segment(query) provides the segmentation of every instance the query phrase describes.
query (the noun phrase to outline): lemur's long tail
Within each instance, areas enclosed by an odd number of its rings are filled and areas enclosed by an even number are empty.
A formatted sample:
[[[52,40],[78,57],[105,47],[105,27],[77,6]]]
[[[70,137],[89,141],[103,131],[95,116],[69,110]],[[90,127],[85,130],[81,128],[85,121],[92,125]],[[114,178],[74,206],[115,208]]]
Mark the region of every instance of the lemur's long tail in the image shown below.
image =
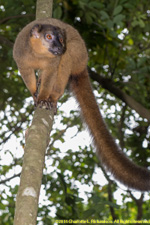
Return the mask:
[[[109,171],[111,171],[115,178],[130,188],[136,189],[142,191],[146,191],[150,190],[150,171],[142,167],[138,166],[129,159],[119,148],[116,144],[114,140],[108,130],[104,122],[100,112],[93,93],[89,79],[88,72],[86,69],[79,75],[71,75],[70,82],[71,88],[76,98],[79,103],[83,117],[85,121],[94,140],[97,150],[98,155],[103,164],[106,166]]]

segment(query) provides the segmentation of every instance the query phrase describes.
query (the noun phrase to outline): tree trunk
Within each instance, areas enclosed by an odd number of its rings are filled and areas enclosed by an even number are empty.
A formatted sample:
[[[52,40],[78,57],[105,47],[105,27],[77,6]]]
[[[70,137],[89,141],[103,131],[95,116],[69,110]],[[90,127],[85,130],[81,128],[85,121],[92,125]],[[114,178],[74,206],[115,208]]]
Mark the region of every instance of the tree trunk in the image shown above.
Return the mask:
[[[46,149],[49,143],[50,136],[50,132],[52,128],[53,119],[54,115],[54,111],[46,110],[45,108],[41,108],[37,107],[34,114],[32,124],[30,128],[26,132],[26,143],[24,151],[24,157],[21,176],[19,189],[17,194],[15,214],[14,221],[14,225],[30,225],[28,224],[36,225],[37,216],[38,204],[39,197],[42,180],[43,170],[45,159],[45,155]],[[52,13],[52,0],[37,0],[37,5],[36,18],[38,19],[42,18],[51,17]]]

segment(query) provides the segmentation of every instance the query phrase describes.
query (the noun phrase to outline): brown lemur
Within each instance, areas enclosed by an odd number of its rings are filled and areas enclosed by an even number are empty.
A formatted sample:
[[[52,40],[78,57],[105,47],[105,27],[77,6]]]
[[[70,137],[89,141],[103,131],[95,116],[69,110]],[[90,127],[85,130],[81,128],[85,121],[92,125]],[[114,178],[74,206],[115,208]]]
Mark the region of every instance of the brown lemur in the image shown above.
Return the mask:
[[[117,179],[128,187],[142,191],[146,191],[150,190],[150,171],[133,163],[119,148],[116,144],[108,130],[104,122],[96,102],[91,86],[87,69],[88,56],[85,44],[77,30],[71,26],[56,19],[48,18],[50,19],[36,20],[29,24],[21,31],[16,39],[14,46],[13,55],[23,79],[26,85],[33,97],[36,104],[46,104],[46,107],[55,107],[60,97],[61,97],[68,82],[80,106],[83,117],[94,140],[97,149],[97,153],[102,162],[113,175]],[[41,72],[40,79],[41,84],[39,94],[36,95],[37,86],[35,72],[38,68]]]

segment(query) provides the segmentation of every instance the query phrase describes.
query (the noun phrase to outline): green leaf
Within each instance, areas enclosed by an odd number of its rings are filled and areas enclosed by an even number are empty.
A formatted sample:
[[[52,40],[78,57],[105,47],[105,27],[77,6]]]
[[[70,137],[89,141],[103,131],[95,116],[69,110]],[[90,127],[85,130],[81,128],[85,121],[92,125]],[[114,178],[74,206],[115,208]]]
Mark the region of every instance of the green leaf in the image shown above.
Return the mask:
[[[102,11],[104,10],[100,11],[102,21],[103,20],[109,19],[109,15],[104,11]]]
[[[94,1],[91,2],[87,5],[90,7],[92,7],[98,9],[102,9],[103,5],[102,3]]]
[[[65,194],[67,190],[67,186],[66,183],[64,179],[64,177],[61,173],[57,173],[63,185],[64,190]]]
[[[116,16],[117,15],[122,11],[123,7],[120,5],[118,6],[114,9],[113,15]]]
[[[140,19],[139,22],[139,26],[142,28],[146,27],[145,26],[145,22],[144,24],[143,20]]]
[[[96,206],[97,203],[101,203],[101,200],[99,196],[95,195],[94,196],[93,195],[91,199]]]
[[[84,210],[83,217],[84,219],[85,217],[85,219],[90,217],[91,216],[95,213],[95,209],[91,208],[92,209],[89,209],[85,211]]]
[[[122,21],[125,17],[124,15],[120,14],[116,16],[115,16],[113,20],[113,22],[117,24],[118,23]]]
[[[103,203],[102,201],[103,205],[108,205],[113,207],[114,208],[120,209],[119,208],[119,206],[115,203],[108,201],[103,201]]]
[[[109,29],[113,28],[114,24],[112,20],[108,20],[106,23],[106,24]]]
[[[62,8],[59,6],[55,8],[53,12],[53,17],[55,18],[59,18],[60,19],[62,15]]]
[[[75,198],[75,202],[83,202],[85,200],[83,198],[77,197]]]
[[[117,33],[115,31],[111,30],[110,31],[110,36],[114,38],[117,38]]]
[[[130,38],[128,41],[129,46],[130,45],[133,45],[134,43],[133,39]]]
[[[134,19],[132,23],[131,23],[133,27],[137,26],[141,26],[139,27],[144,28],[145,26],[145,24],[142,19],[137,20],[139,19]]]
[[[87,14],[89,13],[85,14],[85,16],[87,24],[91,24],[93,21],[92,17],[89,15]]]
[[[139,21],[135,20],[130,24],[134,27],[136,26],[139,25]]]

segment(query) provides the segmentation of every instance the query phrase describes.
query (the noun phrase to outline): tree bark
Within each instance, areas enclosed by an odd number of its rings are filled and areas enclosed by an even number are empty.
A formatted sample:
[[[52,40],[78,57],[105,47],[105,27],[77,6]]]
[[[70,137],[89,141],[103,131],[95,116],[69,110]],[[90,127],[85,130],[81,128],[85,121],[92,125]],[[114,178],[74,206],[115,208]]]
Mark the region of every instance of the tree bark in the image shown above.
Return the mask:
[[[15,214],[14,221],[14,225],[30,225],[28,224],[36,225],[38,205],[40,190],[41,185],[42,181],[43,170],[45,159],[45,155],[47,147],[49,143],[50,136],[50,132],[52,128],[52,126],[54,115],[54,110],[46,110],[45,108],[41,108],[37,107],[34,114],[32,124],[30,128],[26,132],[26,141],[24,157],[22,169],[19,189],[17,194]],[[36,15],[37,19],[42,18],[50,17],[52,13],[52,0],[42,1],[44,0],[37,0],[37,13]]]
[[[40,19],[50,17],[52,17],[52,10],[53,4],[53,0],[37,0],[36,9],[36,19]]]
[[[22,171],[20,184],[17,196],[16,205],[16,210],[15,214],[14,225],[21,225],[30,224],[35,225],[36,223],[38,204],[40,190],[43,172],[44,162],[46,149],[49,143],[49,139],[50,131],[52,127],[53,116],[53,112],[45,109],[37,108],[35,111],[31,127],[28,130],[26,136],[26,143]]]

